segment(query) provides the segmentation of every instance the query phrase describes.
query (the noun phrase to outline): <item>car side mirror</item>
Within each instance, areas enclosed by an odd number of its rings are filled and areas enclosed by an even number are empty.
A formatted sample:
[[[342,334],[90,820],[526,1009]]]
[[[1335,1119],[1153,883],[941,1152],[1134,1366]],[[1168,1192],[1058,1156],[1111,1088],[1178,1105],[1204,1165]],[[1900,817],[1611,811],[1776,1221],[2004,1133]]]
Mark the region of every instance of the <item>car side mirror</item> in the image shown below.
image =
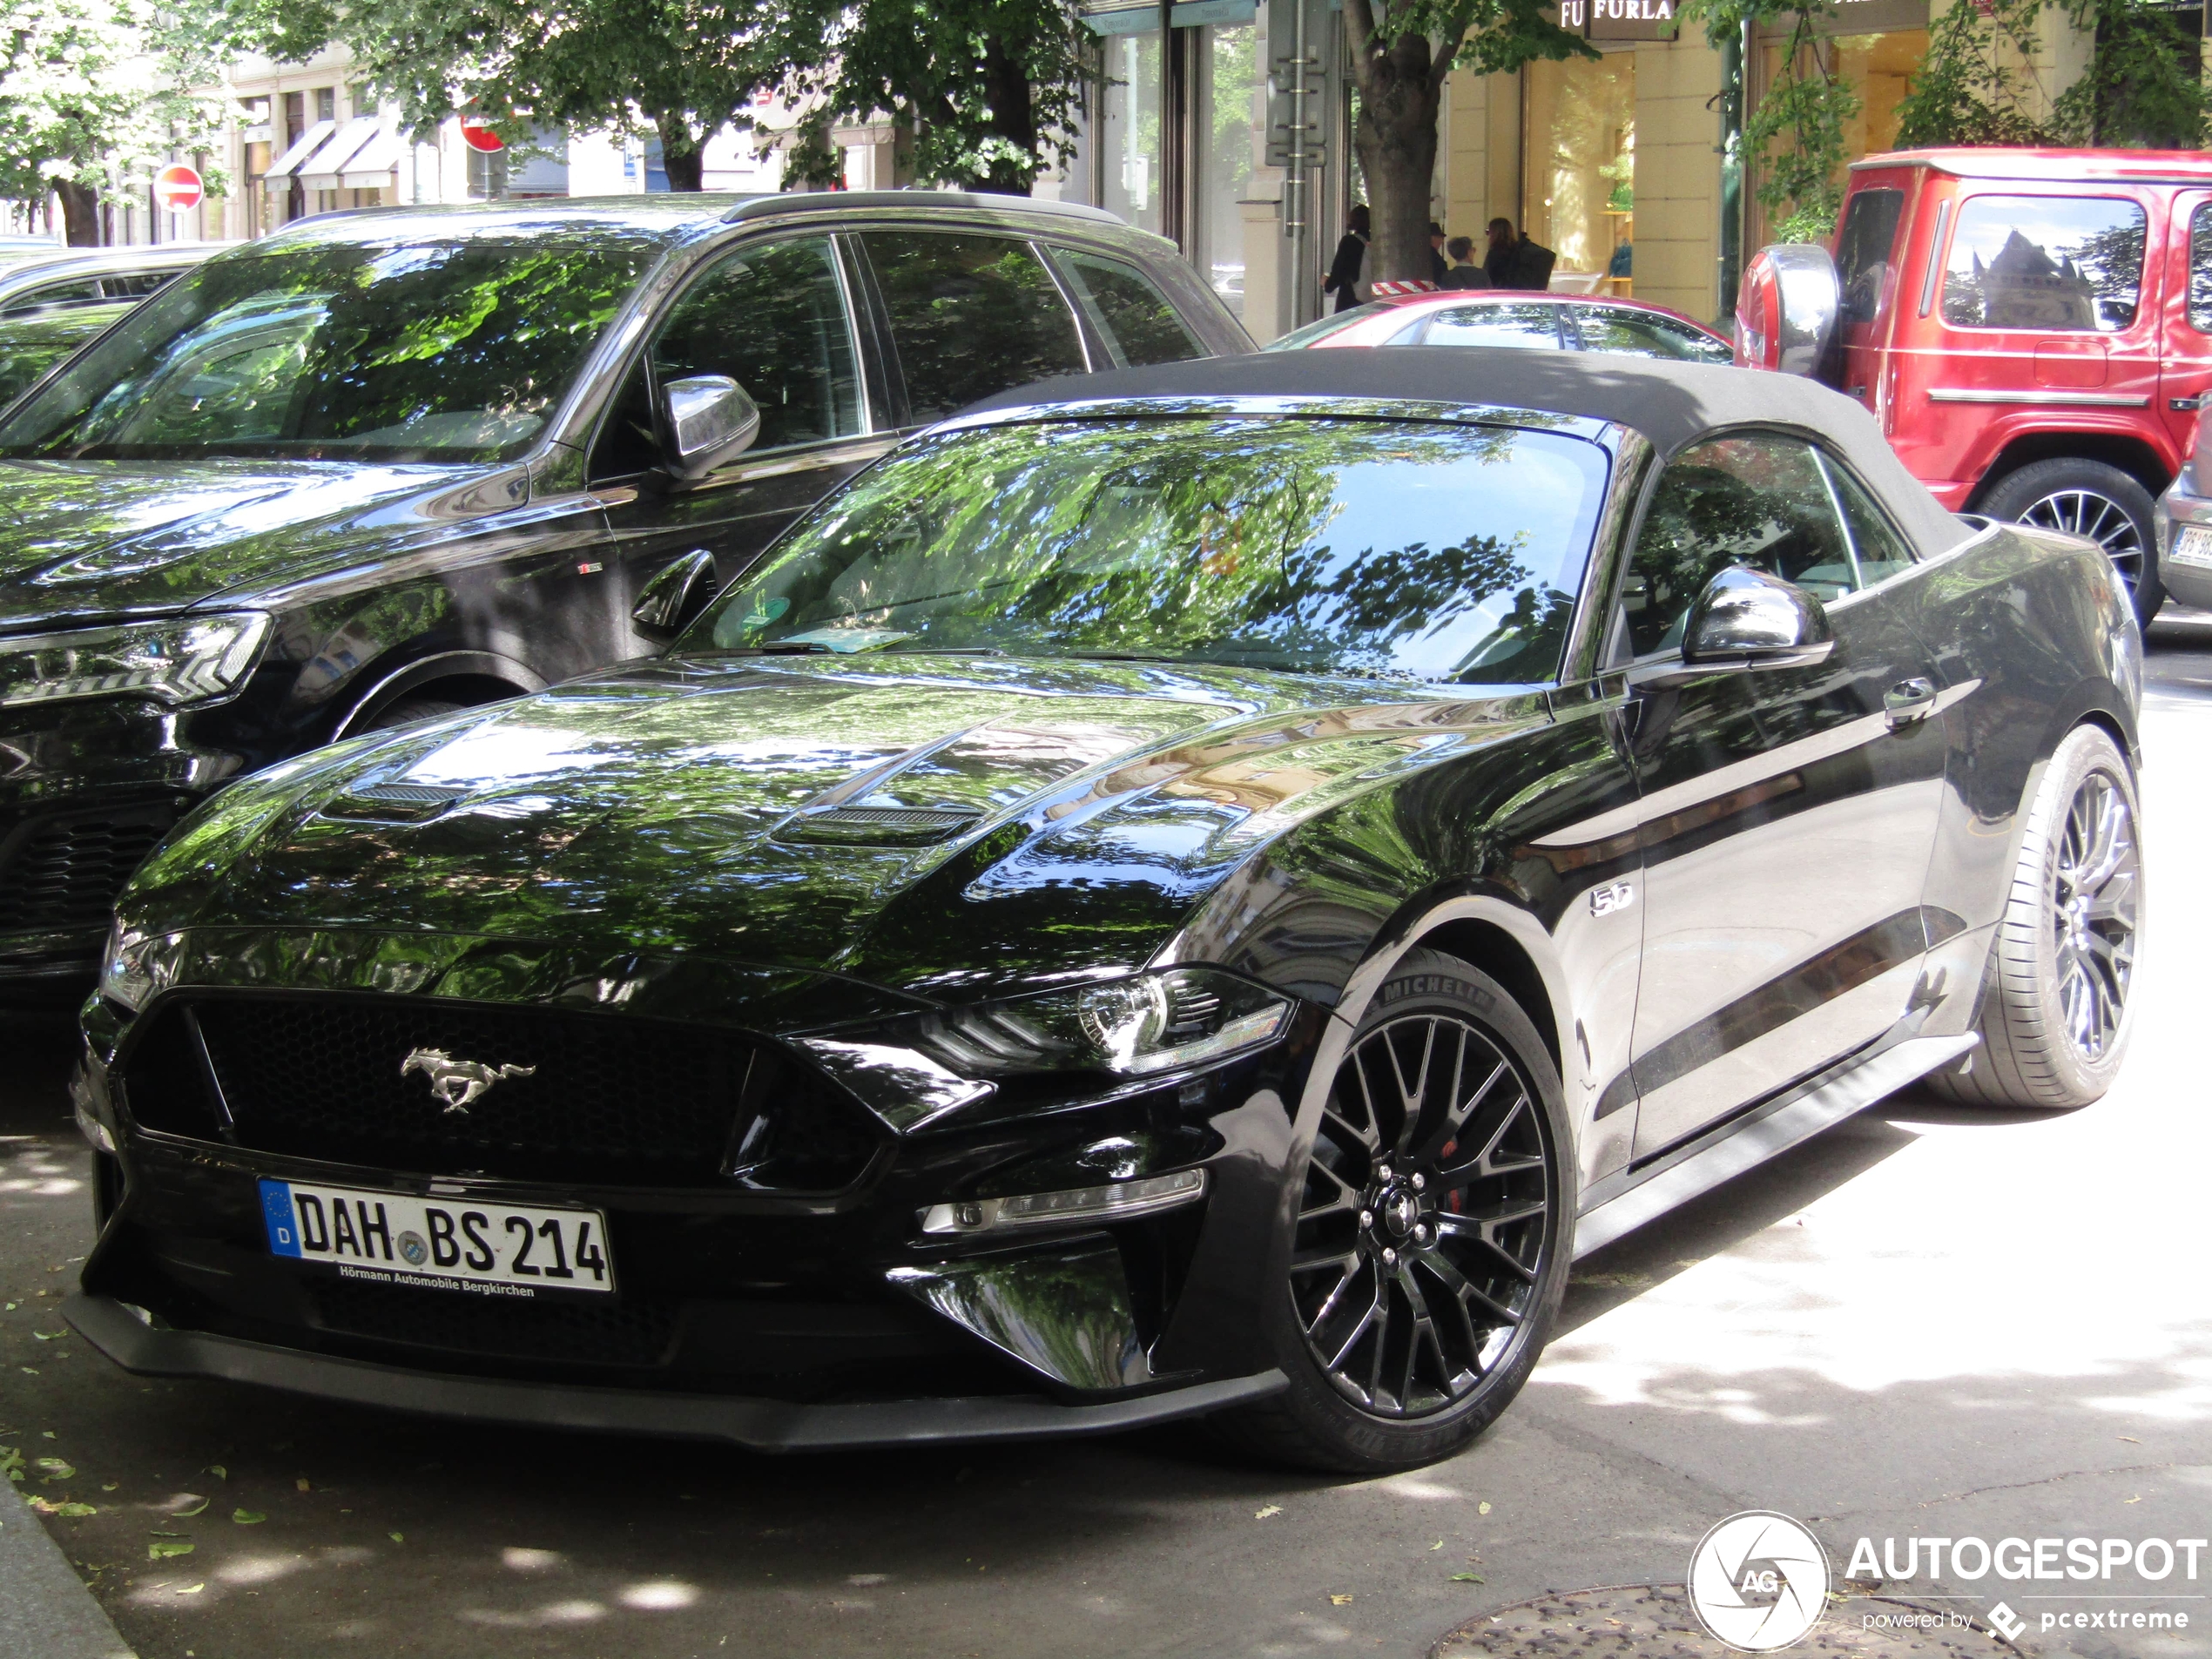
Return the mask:
[[[662,644],[675,637],[694,618],[715,589],[715,566],[712,555],[705,549],[694,549],[669,563],[646,583],[631,615],[636,632]]]
[[[660,415],[667,467],[678,478],[688,482],[702,478],[751,446],[758,437],[762,418],[759,408],[739,383],[727,375],[703,374],[668,381],[660,388]]]
[[[1834,647],[1832,631],[1819,601],[1806,590],[1769,573],[1734,565],[1715,575],[1693,604],[1685,620],[1683,652],[1684,664],[1702,671],[1810,666],[1825,659]]]

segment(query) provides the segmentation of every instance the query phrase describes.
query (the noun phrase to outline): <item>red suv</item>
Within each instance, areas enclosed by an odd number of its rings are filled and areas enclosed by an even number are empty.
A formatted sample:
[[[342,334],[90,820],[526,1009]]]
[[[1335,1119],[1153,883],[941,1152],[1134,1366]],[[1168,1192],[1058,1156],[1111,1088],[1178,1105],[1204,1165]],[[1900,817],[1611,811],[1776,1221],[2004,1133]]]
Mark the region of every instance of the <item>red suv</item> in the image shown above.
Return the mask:
[[[2198,400],[2212,385],[2212,156],[2195,152],[1985,149],[1899,152],[1855,163],[1833,246],[1769,247],[1751,260],[1739,293],[1737,361],[1814,375],[1865,401],[1905,464],[1947,507],[2088,535],[2106,547],[2146,623],[2165,597],[2156,556],[2155,500],[2181,474],[2194,442]]]

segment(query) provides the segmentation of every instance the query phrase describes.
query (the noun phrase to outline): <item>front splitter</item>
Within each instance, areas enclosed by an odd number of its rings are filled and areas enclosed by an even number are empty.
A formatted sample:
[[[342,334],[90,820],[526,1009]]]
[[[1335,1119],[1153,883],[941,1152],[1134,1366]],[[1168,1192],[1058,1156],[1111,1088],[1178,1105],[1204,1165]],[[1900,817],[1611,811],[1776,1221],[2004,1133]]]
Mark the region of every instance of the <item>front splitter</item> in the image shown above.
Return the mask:
[[[906,1445],[1033,1440],[1103,1433],[1205,1413],[1274,1395],[1288,1385],[1279,1370],[1094,1404],[1065,1406],[1039,1396],[978,1396],[812,1405],[746,1397],[677,1393],[443,1375],[295,1351],[213,1334],[152,1327],[115,1298],[78,1292],[64,1300],[61,1312],[78,1331],[111,1360],[135,1374],[208,1379],[256,1385],[328,1399],[472,1421],[639,1433],[725,1442],[768,1453],[846,1450]]]

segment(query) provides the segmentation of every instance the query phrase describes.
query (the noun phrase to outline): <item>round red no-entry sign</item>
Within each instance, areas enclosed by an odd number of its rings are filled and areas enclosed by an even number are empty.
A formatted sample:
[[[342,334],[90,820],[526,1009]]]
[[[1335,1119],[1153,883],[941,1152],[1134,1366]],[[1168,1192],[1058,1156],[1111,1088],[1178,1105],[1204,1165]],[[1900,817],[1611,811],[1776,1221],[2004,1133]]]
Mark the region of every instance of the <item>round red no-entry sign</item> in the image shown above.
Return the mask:
[[[199,206],[203,199],[204,188],[200,174],[189,165],[173,164],[160,170],[155,176],[152,187],[155,199],[160,207],[172,212],[186,212]]]
[[[464,121],[461,130],[464,142],[472,149],[483,153],[494,153],[504,149],[503,141],[489,127],[477,123]]]

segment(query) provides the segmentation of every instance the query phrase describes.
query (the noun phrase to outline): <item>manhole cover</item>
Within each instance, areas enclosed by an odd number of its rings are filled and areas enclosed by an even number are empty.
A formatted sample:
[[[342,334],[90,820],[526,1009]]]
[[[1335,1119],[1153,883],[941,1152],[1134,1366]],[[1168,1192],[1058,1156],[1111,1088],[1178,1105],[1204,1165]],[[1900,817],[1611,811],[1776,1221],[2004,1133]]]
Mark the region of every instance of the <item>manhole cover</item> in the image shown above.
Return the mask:
[[[1431,1650],[1430,1659],[1608,1659],[1615,1655],[1642,1659],[1736,1659],[1736,1652],[1705,1633],[1680,1586],[1629,1586],[1550,1595],[1469,1620],[1445,1635]],[[1990,1659],[2024,1653],[1978,1622],[1954,1625],[1950,1612],[1888,1598],[1859,1595],[1836,1602],[1813,1631],[1784,1652],[1791,1659],[1849,1656],[1855,1659]]]

